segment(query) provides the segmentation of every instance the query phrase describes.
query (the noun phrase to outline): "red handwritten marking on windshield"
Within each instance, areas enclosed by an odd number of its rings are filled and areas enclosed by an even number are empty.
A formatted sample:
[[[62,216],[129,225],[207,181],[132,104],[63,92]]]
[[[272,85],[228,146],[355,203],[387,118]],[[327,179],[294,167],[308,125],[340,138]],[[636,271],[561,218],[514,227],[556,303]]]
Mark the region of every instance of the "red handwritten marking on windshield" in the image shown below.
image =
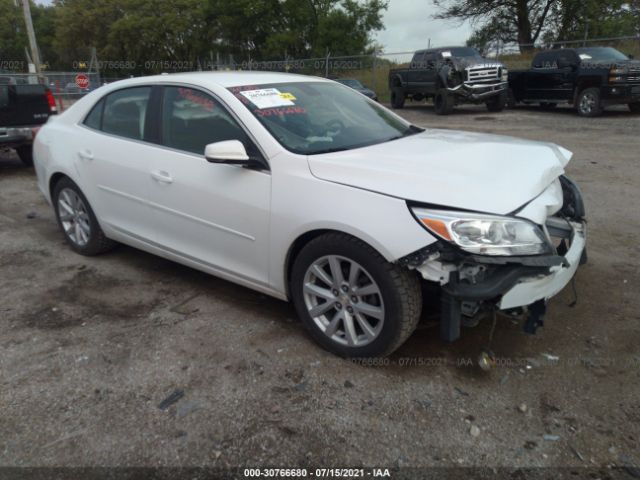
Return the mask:
[[[306,108],[295,106],[290,106],[286,107],[270,108],[260,110],[256,110],[254,113],[258,116],[264,117],[269,116],[277,116],[288,115],[303,114],[307,113]]]
[[[256,90],[260,88],[256,85],[244,85],[246,86],[232,87],[228,89],[245,105],[250,105],[250,101],[245,97],[240,93],[244,91]]]
[[[179,98],[184,99],[201,106],[208,111],[213,111],[215,105],[213,100],[191,89],[185,88],[178,88],[178,94]]]

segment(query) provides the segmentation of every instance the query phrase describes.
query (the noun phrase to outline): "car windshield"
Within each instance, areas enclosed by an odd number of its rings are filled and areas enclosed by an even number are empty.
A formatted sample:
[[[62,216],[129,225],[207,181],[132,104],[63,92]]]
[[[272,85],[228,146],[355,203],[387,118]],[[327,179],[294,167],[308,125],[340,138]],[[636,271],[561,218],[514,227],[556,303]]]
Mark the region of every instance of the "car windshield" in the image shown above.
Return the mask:
[[[334,82],[293,82],[262,85],[255,85],[229,88],[277,140],[282,145],[291,152],[308,155],[348,150],[390,141],[422,131],[422,129],[411,125],[369,99],[349,88]]]
[[[363,86],[358,80],[354,79],[337,79],[336,81],[343,84],[353,88],[363,88]]]
[[[595,47],[591,48],[580,48],[576,50],[581,60],[611,61],[621,61],[628,60],[628,57],[614,48],[610,47]]]

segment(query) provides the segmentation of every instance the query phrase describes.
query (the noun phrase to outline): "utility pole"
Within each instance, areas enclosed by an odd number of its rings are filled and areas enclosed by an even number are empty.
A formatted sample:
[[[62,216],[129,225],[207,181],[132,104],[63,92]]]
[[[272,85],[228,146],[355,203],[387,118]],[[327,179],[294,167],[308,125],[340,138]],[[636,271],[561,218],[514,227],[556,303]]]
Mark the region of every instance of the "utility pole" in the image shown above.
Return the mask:
[[[39,52],[36,40],[35,33],[33,26],[30,8],[29,0],[21,0],[22,4],[26,27],[26,29],[29,41],[31,53],[31,57],[35,66],[35,70],[39,80],[42,81],[41,64]]]

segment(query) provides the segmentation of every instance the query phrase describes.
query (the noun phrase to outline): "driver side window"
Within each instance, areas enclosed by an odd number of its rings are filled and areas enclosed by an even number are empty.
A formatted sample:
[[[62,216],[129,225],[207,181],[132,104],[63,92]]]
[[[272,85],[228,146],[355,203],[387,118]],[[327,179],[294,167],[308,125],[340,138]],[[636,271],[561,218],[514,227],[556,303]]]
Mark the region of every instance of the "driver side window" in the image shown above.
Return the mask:
[[[181,150],[202,155],[206,145],[220,141],[233,140],[238,140],[243,143],[249,155],[251,155],[252,143],[244,131],[222,105],[209,95],[201,91],[185,87],[165,87],[162,112],[162,145]]]

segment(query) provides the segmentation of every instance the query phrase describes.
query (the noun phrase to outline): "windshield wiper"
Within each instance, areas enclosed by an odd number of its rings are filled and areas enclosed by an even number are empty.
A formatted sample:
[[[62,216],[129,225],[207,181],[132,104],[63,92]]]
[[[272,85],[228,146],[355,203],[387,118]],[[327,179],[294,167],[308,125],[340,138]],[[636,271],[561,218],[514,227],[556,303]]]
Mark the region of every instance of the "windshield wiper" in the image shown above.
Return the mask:
[[[403,133],[403,134],[392,137],[385,141],[391,141],[403,138],[417,134],[423,132],[425,129],[412,125]]]
[[[335,147],[333,148],[329,148],[315,151],[308,153],[313,155],[317,154],[321,154],[337,152],[349,150],[351,148],[345,147]]]

